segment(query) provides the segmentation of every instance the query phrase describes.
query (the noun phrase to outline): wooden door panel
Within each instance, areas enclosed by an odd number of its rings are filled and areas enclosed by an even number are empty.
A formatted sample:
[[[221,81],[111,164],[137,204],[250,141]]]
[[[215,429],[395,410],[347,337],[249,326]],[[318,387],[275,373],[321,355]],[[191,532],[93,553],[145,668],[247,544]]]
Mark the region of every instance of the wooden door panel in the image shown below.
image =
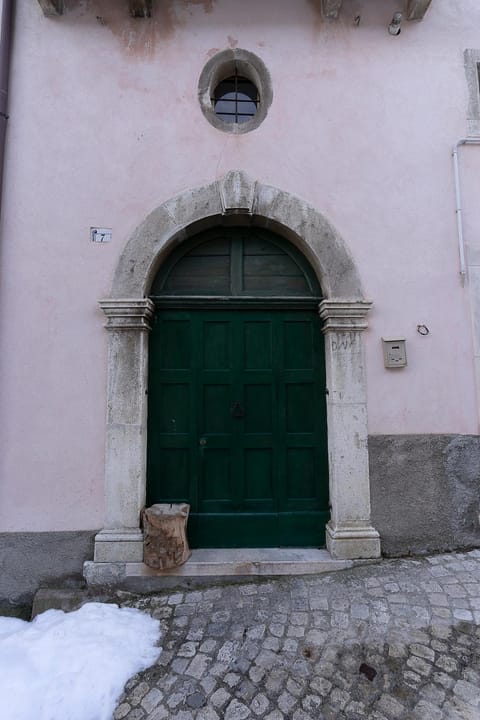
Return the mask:
[[[200,507],[204,507],[208,512],[208,506],[212,512],[211,503],[231,504],[233,492],[232,485],[232,477],[231,454],[230,448],[214,448],[210,447],[205,449],[203,457],[201,462],[202,466],[202,479],[199,497]]]
[[[244,499],[246,507],[261,506],[263,510],[275,510],[274,471],[274,466],[275,462],[272,448],[246,448],[244,451],[244,476],[243,480],[244,488]]]
[[[286,454],[287,496],[287,500],[293,500],[306,499],[316,501],[317,497],[317,486],[315,454],[315,447],[289,447]]]
[[[191,334],[191,324],[190,319],[180,319],[178,320],[165,318],[162,323],[161,331],[162,341],[162,349],[158,356],[158,366],[162,369],[171,369],[178,370],[191,368],[192,339]]]
[[[324,538],[324,524],[328,517],[328,479],[324,385],[323,350],[319,318],[312,312],[222,310],[221,311],[165,311],[159,315],[151,340],[148,470],[148,502],[186,501],[191,503],[189,534],[192,547],[307,545],[321,545]]]
[[[302,369],[310,369],[313,367],[314,353],[312,319],[308,320],[288,321],[284,322],[284,340],[283,344],[284,354],[284,368],[287,370]]]
[[[243,389],[244,405],[244,425],[245,441],[248,442],[248,435],[253,434],[272,434],[274,425],[273,419],[274,413],[274,389],[271,384],[245,384]]]
[[[251,321],[249,320],[244,323],[244,362],[243,369],[247,371],[251,370],[272,369],[273,365],[272,326],[271,321]]]
[[[212,435],[230,435],[232,431],[232,418],[231,414],[232,394],[231,384],[213,384],[209,383],[202,386],[202,407],[200,427],[201,436]]]
[[[190,407],[190,395],[191,389],[190,384],[185,383],[165,382],[162,387],[162,391],[159,400],[158,428],[160,433],[171,434],[189,434],[191,431],[191,416],[188,411]]]
[[[329,509],[313,512],[279,513],[277,529],[279,546],[291,546],[292,542],[291,538],[295,538],[295,546],[300,547],[306,547],[311,546],[316,540],[319,544],[323,544],[325,535],[325,526],[329,519]]]
[[[220,547],[238,547],[242,548],[263,547],[274,547],[278,544],[279,532],[279,518],[277,513],[237,513],[199,514],[193,517],[193,522],[189,524],[189,539],[192,547],[208,547],[212,548],[219,547],[219,538],[223,543]],[[201,540],[201,545],[197,545],[197,539]]]
[[[209,370],[222,369],[227,370],[231,369],[232,365],[231,348],[231,323],[224,321],[217,321],[214,320],[202,323],[203,336],[201,340],[203,347],[197,349],[200,351],[203,349],[203,370]]]
[[[286,422],[286,433],[312,433],[314,430],[314,412],[315,388],[313,383],[298,382],[294,383],[289,382],[285,384]]]
[[[186,448],[174,448],[164,447],[161,451],[161,466],[159,463],[155,468],[151,468],[151,473],[156,471],[157,479],[161,484],[163,497],[165,502],[171,502],[176,501],[178,497],[188,497],[190,492],[190,479],[191,475],[190,458],[190,451]]]

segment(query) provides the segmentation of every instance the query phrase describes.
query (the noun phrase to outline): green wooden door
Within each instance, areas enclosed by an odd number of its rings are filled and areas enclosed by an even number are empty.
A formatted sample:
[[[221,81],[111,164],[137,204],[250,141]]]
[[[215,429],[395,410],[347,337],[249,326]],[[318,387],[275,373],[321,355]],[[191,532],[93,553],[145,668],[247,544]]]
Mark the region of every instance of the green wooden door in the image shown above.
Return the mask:
[[[316,311],[252,310],[237,308],[232,310],[159,310],[150,337],[147,503],[187,501],[191,506],[188,534],[191,547],[243,547],[320,546],[324,544],[324,528],[328,518],[328,473],[323,340]]]

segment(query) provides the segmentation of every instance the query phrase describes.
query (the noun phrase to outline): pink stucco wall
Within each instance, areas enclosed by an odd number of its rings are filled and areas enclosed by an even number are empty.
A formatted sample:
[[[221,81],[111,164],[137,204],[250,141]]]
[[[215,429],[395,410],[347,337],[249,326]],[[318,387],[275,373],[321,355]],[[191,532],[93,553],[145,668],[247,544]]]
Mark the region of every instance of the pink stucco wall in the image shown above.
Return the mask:
[[[324,213],[342,235],[356,260],[367,298],[375,302],[366,336],[370,433],[478,433],[469,293],[459,282],[451,145],[466,133],[467,88],[463,66],[463,49],[478,46],[479,0],[435,0],[422,23],[405,23],[398,39],[385,31],[399,0],[345,0],[341,20],[322,22],[316,0],[161,0],[151,20],[129,20],[124,4],[115,0],[70,0],[63,18],[47,20],[34,0],[18,0],[13,53],[1,244],[0,318],[1,322],[1,439],[0,530],[92,529],[102,527],[106,352],[106,335],[97,300],[108,295],[116,262],[131,233],[152,209],[183,190],[210,182],[233,168],[299,196]],[[241,47],[261,56],[272,76],[274,99],[265,122],[253,133],[235,137],[215,130],[203,117],[197,99],[198,76],[206,62],[218,49]],[[397,334],[407,338],[409,367],[401,371],[384,370],[380,338]],[[113,228],[113,242],[101,246],[88,241],[91,225]],[[479,227],[480,213],[469,202],[467,232]],[[475,165],[471,161],[464,182],[476,180]],[[432,332],[423,338],[415,330],[423,322]]]

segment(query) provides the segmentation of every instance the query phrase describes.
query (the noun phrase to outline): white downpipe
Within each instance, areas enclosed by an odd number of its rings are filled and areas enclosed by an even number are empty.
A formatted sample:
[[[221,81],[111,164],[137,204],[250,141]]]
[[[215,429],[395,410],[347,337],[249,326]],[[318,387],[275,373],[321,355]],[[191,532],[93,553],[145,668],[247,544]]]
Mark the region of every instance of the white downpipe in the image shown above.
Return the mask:
[[[460,139],[454,146],[452,153],[454,165],[455,188],[456,200],[456,211],[460,268],[460,273],[462,285],[465,285],[466,271],[465,244],[463,230],[460,178],[458,156],[458,148],[462,145],[480,145],[480,136],[476,137],[469,137]]]

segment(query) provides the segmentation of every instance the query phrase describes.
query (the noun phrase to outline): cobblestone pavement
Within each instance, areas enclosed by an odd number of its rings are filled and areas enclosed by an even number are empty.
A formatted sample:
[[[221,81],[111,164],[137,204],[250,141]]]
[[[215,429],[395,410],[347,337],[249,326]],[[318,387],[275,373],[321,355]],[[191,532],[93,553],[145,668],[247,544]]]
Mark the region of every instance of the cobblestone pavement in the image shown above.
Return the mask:
[[[193,591],[168,592],[147,597],[124,597],[121,604],[142,608],[161,620],[163,651],[156,665],[129,680],[115,713],[115,720],[223,720],[352,720],[451,719],[480,720],[480,550],[466,553],[441,555],[421,559],[391,560],[326,575],[260,581],[250,584],[214,586]]]

